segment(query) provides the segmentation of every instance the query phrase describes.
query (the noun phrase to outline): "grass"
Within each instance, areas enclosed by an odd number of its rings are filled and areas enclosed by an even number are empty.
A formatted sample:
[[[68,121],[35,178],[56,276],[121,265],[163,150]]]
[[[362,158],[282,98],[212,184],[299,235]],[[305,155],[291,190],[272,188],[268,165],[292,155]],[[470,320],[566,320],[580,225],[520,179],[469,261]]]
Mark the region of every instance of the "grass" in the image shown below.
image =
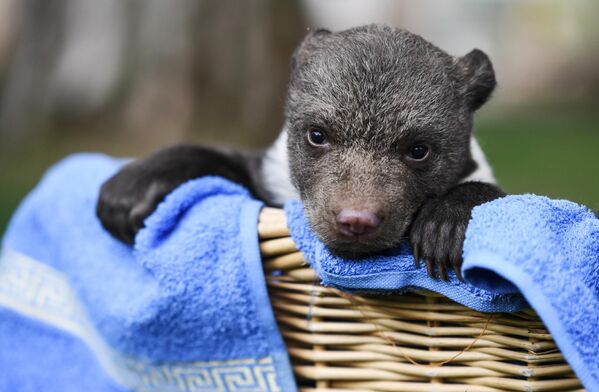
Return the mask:
[[[586,205],[595,210],[599,210],[599,116],[592,114],[587,115],[574,113],[568,114],[539,113],[535,116],[514,115],[504,119],[483,119],[478,126],[477,135],[501,185],[509,193],[534,193],[551,197],[568,199]]]
[[[503,188],[509,193],[531,193],[572,200],[586,205],[595,210],[599,210],[599,115],[592,111],[572,112],[535,110],[525,114],[512,112],[500,117],[498,114],[484,115],[477,119],[476,134],[488,157]],[[2,233],[11,215],[20,201],[35,184],[49,165],[71,152],[97,150],[113,153],[123,153],[123,147],[116,148],[100,140],[93,140],[85,135],[66,139],[32,143],[23,154],[7,151],[0,153],[0,233]],[[133,146],[128,151],[134,151]]]

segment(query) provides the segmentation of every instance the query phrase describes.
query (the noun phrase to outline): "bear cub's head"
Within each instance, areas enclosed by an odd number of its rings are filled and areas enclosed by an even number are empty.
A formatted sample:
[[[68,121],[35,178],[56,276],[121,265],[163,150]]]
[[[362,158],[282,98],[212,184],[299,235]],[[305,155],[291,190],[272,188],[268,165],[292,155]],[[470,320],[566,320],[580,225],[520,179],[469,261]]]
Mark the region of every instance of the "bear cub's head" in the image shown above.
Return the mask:
[[[496,84],[492,65],[488,57],[478,49],[462,57],[452,57],[417,35],[399,29],[383,26],[370,25],[333,33],[326,30],[311,32],[292,56],[291,75],[286,103],[287,144],[291,178],[303,201],[308,218],[317,235],[335,252],[350,256],[357,256],[393,247],[401,242],[416,212],[425,199],[442,194],[470,173],[473,165],[470,149],[473,114],[489,97]]]

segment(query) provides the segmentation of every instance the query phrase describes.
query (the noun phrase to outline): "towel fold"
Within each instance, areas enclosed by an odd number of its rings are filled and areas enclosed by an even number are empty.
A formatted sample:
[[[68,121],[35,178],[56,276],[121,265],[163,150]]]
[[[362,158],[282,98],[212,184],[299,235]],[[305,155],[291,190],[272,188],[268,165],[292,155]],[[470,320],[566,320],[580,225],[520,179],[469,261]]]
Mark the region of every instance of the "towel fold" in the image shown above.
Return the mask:
[[[51,169],[15,213],[4,237],[0,268],[0,391],[128,390],[159,391],[296,391],[285,346],[276,326],[266,289],[260,258],[256,228],[261,203],[252,199],[246,190],[223,179],[208,177],[184,183],[164,200],[137,236],[134,250],[113,239],[101,226],[94,213],[100,185],[124,163],[101,155],[81,154],[66,159]],[[5,346],[18,351],[18,355],[4,351]],[[38,361],[46,350],[51,354]]]
[[[565,357],[588,392],[599,392],[599,219],[585,207],[566,201],[531,195],[519,196],[509,196],[475,208],[467,230],[464,248],[464,262],[462,269],[466,280],[472,284],[493,291],[509,282],[517,287],[544,322]]]
[[[448,271],[448,281],[443,281],[429,277],[424,266],[416,268],[409,243],[402,243],[400,247],[385,254],[359,259],[348,259],[334,255],[313,233],[305,216],[301,202],[291,201],[284,205],[292,238],[317,272],[323,283],[345,291],[376,292],[401,292],[414,288],[422,288],[437,292],[459,303],[481,312],[514,312],[529,306],[513,285],[506,281],[497,284],[493,291],[460,282],[453,271]]]
[[[400,292],[415,288],[424,288],[444,295],[457,302],[482,312],[511,312],[532,306],[542,319],[574,371],[589,392],[599,392],[599,280],[599,220],[586,208],[575,203],[531,195],[506,197],[474,208],[466,234],[462,272],[466,281],[461,283],[451,270],[447,282],[428,277],[425,266],[416,269],[409,244],[405,243],[383,256],[377,256],[356,260],[343,259],[334,255],[315,237],[304,215],[301,203],[297,201],[288,202],[285,207],[291,235],[325,285],[330,285],[346,291],[377,292]]]

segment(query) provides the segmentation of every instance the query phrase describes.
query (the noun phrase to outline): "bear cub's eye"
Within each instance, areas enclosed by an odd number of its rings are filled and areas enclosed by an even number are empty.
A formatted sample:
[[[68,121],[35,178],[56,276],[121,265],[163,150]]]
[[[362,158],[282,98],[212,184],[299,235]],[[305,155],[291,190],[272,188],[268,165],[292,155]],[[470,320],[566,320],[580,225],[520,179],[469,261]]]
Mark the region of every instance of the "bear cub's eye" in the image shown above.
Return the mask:
[[[425,145],[421,144],[417,144],[413,146],[409,149],[408,157],[413,160],[420,161],[421,161],[428,157],[429,153],[429,148]]]
[[[326,146],[324,145],[328,144],[327,140],[327,136],[326,133],[322,130],[317,128],[312,128],[308,131],[307,136],[308,140],[310,144],[314,146],[319,147]]]

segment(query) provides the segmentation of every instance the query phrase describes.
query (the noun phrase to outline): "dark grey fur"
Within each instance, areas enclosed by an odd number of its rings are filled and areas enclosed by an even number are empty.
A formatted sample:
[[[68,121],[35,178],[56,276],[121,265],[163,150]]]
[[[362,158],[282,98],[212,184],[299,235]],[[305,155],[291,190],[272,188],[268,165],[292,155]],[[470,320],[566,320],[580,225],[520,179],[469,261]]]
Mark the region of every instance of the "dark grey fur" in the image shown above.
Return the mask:
[[[460,182],[472,168],[470,149],[473,113],[489,96],[495,85],[493,70],[489,60],[481,51],[475,51],[460,60],[452,57],[418,36],[402,30],[381,26],[371,25],[335,33],[321,30],[310,34],[294,54],[286,111],[291,177],[301,196],[313,228],[330,247],[344,252],[367,253],[396,245],[407,230],[417,210],[427,198],[441,195]],[[368,236],[359,241],[349,241],[337,235],[335,217],[342,208],[371,209],[384,218],[381,230],[374,236]],[[315,148],[306,143],[305,132],[312,127],[324,129],[332,140],[328,148]],[[406,161],[407,150],[416,143],[427,143],[431,149],[431,157],[424,163]]]

